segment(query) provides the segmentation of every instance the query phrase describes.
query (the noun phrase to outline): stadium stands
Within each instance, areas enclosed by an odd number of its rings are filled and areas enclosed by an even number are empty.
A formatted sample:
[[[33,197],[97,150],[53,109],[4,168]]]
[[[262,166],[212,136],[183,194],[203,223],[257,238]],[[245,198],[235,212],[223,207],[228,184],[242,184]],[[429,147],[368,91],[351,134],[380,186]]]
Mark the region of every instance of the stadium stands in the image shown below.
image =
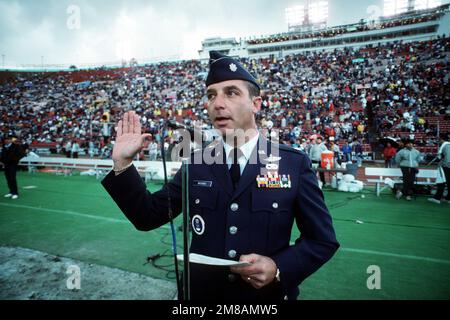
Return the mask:
[[[273,43],[304,39],[321,38],[330,38],[345,34],[367,31],[374,29],[387,29],[401,26],[405,26],[427,22],[436,20],[444,14],[440,13],[436,13],[432,12],[427,14],[422,14],[412,17],[408,17],[401,19],[397,19],[390,21],[385,21],[375,24],[367,22],[362,22],[355,24],[344,26],[329,28],[315,32],[295,33],[289,33],[269,36],[246,41],[251,45],[266,43]]]
[[[448,78],[450,47],[449,38],[442,37],[432,41],[403,43],[399,42],[324,52],[320,51],[288,55],[282,58],[241,59],[243,63],[257,76],[262,85],[263,108],[257,118],[262,129],[271,121],[275,128],[282,128],[280,141],[300,149],[306,149],[310,135],[332,136],[341,148],[345,141],[361,141],[366,155],[372,156],[377,147],[377,138],[390,135],[397,139],[414,136],[418,149],[426,153],[436,153],[438,133],[450,131]],[[111,138],[114,134],[114,124],[126,110],[134,109],[141,115],[144,130],[153,134],[154,141],[161,142],[160,130],[165,119],[171,119],[191,125],[196,124],[206,129],[210,128],[205,108],[204,89],[204,75],[208,67],[203,61],[170,62],[126,68],[39,73],[21,72],[6,72],[0,78],[9,78],[0,87],[0,138],[5,134],[12,133],[18,135],[29,147],[42,155],[71,154],[67,146],[76,143],[80,146],[79,155],[84,156],[108,158],[112,149]],[[165,142],[169,146],[177,139],[170,130]],[[146,150],[141,156],[144,161]]]

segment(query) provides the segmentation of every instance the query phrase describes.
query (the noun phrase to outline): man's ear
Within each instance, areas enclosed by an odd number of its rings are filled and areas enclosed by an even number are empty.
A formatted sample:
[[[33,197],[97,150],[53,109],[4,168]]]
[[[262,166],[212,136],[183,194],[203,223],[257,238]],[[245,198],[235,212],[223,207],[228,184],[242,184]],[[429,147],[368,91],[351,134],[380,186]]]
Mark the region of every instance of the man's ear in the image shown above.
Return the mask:
[[[253,97],[252,99],[253,109],[253,113],[256,114],[261,110],[262,100],[263,99],[259,96],[257,97]]]

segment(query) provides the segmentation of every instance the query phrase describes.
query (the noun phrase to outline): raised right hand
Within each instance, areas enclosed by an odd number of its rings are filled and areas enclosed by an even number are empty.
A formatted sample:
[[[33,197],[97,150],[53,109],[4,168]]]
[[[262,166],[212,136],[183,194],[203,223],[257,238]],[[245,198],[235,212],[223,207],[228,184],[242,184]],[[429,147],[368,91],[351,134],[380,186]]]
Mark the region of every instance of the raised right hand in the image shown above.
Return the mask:
[[[142,134],[141,131],[140,117],[133,111],[125,112],[123,119],[119,121],[116,130],[117,134],[113,150],[112,158],[114,162],[114,166],[117,168],[122,168],[129,164],[140,151],[146,138],[151,136],[151,134]]]

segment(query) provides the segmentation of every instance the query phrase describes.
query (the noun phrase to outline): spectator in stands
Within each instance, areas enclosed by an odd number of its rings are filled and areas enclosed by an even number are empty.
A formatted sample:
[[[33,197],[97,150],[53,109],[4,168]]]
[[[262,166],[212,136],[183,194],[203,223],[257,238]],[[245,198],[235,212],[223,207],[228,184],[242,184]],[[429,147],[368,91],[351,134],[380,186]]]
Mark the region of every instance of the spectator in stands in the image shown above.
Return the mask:
[[[357,140],[353,142],[352,147],[353,151],[355,154],[356,159],[358,167],[360,167],[362,166],[363,156],[363,147],[360,140]]]
[[[385,163],[385,168],[392,168],[395,157],[395,156],[397,152],[396,148],[395,148],[391,145],[388,141],[384,149],[383,150],[383,155]]]
[[[340,148],[339,147],[335,142],[335,138],[333,136],[329,138],[329,144],[328,149],[334,153],[334,167],[336,167],[336,164],[341,164],[340,152]]]
[[[3,146],[0,159],[0,163],[3,165],[5,172],[5,176],[9,190],[9,193],[4,196],[6,198],[10,198],[14,200],[18,198],[19,196],[16,176],[18,165],[20,159],[25,156],[25,152],[21,146],[15,142],[18,140],[15,136],[10,136],[4,139]]]
[[[403,178],[403,191],[399,190],[396,193],[396,198],[399,199],[405,194],[407,201],[411,201],[414,194],[414,186],[416,178],[418,171],[419,162],[421,161],[422,157],[419,151],[413,147],[413,140],[406,140],[404,144],[406,146],[396,154],[395,159],[396,162],[399,166],[402,172]]]
[[[359,123],[357,126],[357,133],[359,138],[363,138],[364,134],[365,127],[363,123]]]
[[[446,138],[442,138],[441,142],[442,144],[438,152],[438,156],[441,160],[438,167],[439,172],[438,179],[440,180],[437,184],[437,190],[435,195],[433,198],[429,198],[428,200],[435,203],[440,204],[442,200],[444,194],[445,186],[447,186],[447,194],[445,199],[450,205],[450,142],[449,135],[446,135]]]
[[[58,154],[58,156],[61,152],[61,145],[62,144],[58,143],[56,145],[56,154]]]
[[[108,143],[103,146],[101,150],[100,157],[102,159],[109,159],[111,156],[112,148],[112,144],[108,142]]]
[[[427,144],[437,144],[433,137],[437,135],[437,127],[430,118],[442,117],[440,131],[449,130],[443,123],[449,100],[448,79],[450,68],[447,57],[450,51],[449,38],[443,38],[430,41],[393,44],[389,43],[363,48],[348,48],[331,52],[312,51],[305,54],[292,54],[279,59],[243,59],[250,66],[267,89],[263,95],[263,108],[260,117],[273,122],[273,129],[298,125],[302,134],[309,135],[315,133],[323,135],[334,127],[337,139],[347,139],[351,136],[365,139],[371,126],[366,116],[373,111],[378,134],[383,137],[386,130],[414,133],[427,133],[427,139],[420,137]],[[103,130],[102,116],[107,109],[113,123],[125,110],[132,109],[143,113],[142,122],[145,131],[153,134],[159,130],[160,120],[167,117],[208,120],[201,102],[203,85],[201,78],[191,76],[205,71],[205,66],[199,61],[184,61],[175,63],[163,63],[137,67],[131,70],[115,69],[54,73],[18,73],[13,80],[0,85],[0,126],[4,131],[20,129],[22,137],[27,137],[32,144],[61,142],[77,137],[82,145],[85,138],[92,139],[100,147]],[[352,59],[366,57],[363,71],[358,64],[351,64]],[[89,80],[90,84],[82,87],[78,84],[83,80]],[[368,107],[364,109],[361,94],[366,98]],[[107,102],[97,103],[91,97],[98,97]],[[364,90],[351,90],[364,83]],[[295,142],[290,139],[285,139],[287,144]],[[335,36],[340,33],[332,33],[328,36]],[[329,125],[336,120],[338,125]],[[173,92],[167,92],[168,88],[173,88]],[[67,151],[70,158],[71,148]]]
[[[158,149],[158,145],[155,140],[152,140],[148,146],[149,154],[150,161],[156,161],[157,159]]]
[[[302,151],[308,154],[307,149],[309,148],[308,145],[309,145],[307,140],[304,138],[302,138],[298,150]]]
[[[322,137],[318,136],[315,140],[314,144],[312,144],[309,150],[309,156],[313,164],[317,164],[317,168],[321,168],[321,153],[328,150],[324,143],[322,141]],[[319,174],[321,182],[325,187],[325,177],[324,172],[320,172]]]
[[[96,153],[95,150],[95,145],[93,141],[89,141],[88,146],[88,154],[90,158],[93,158]]]
[[[74,141],[72,144],[71,154],[72,158],[78,158],[79,150],[80,152],[80,147],[79,143],[75,140]]]
[[[68,140],[65,146],[65,153],[67,158],[71,158],[72,150],[72,142],[69,140]]]
[[[347,140],[345,140],[343,147],[342,145],[342,149],[343,157],[345,162],[351,162],[352,160],[352,149],[350,145],[349,145]]]

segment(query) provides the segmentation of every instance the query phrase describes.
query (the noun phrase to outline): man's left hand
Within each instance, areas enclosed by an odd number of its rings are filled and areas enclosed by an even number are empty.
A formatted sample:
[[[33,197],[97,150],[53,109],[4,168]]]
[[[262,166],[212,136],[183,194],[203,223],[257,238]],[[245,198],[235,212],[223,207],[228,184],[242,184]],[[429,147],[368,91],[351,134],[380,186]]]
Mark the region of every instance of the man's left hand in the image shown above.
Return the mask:
[[[277,271],[277,267],[275,263],[272,259],[268,257],[255,254],[248,255],[241,255],[239,262],[248,262],[252,265],[241,267],[231,267],[231,271],[240,275],[241,275],[242,279],[252,285],[254,288],[259,289],[269,284],[274,281]]]

